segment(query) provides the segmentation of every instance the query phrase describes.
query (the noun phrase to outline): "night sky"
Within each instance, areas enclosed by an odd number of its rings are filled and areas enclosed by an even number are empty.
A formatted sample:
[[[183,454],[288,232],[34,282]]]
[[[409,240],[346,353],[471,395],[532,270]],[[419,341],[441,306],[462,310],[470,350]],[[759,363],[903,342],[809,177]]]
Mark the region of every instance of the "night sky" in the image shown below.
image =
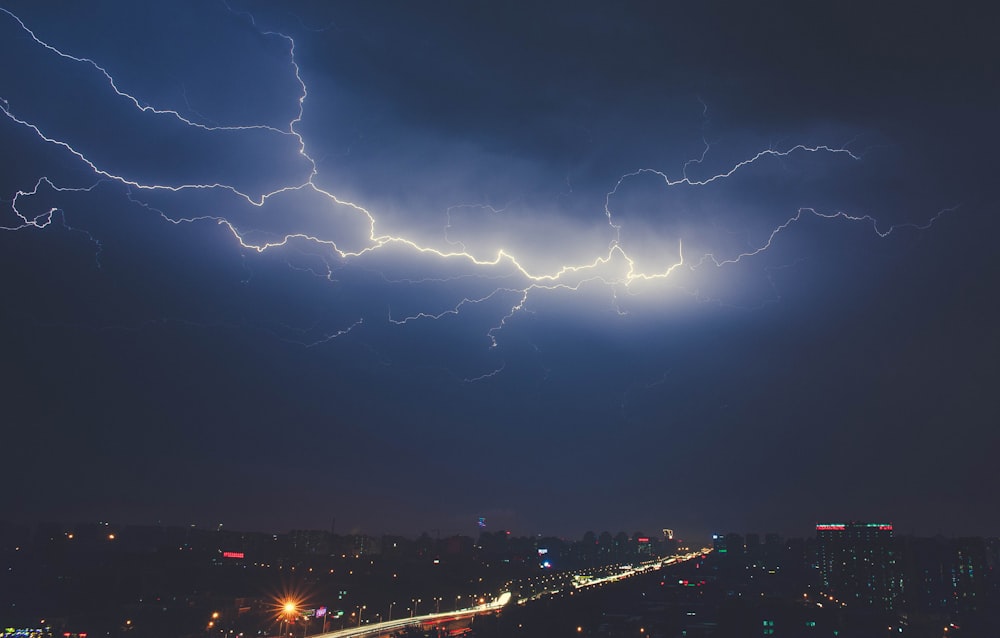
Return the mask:
[[[0,7],[0,383],[3,465],[0,518],[19,522],[109,520],[275,531],[336,526],[336,532],[474,534],[481,515],[490,529],[580,537],[587,529],[653,533],[666,526],[689,538],[728,530],[808,536],[815,521],[889,519],[903,534],[1000,534],[1000,482],[998,194],[1000,82],[994,25],[971,3],[954,8],[941,3],[389,2],[0,2]]]

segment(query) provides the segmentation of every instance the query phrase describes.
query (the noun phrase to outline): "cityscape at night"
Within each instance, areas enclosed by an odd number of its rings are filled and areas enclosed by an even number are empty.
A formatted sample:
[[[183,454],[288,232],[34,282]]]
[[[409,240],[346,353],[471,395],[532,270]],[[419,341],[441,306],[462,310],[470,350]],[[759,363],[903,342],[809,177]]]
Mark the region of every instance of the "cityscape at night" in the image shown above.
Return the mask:
[[[775,533],[718,533],[703,545],[679,539],[670,528],[649,535],[587,531],[580,539],[515,535],[506,530],[442,537],[367,536],[306,529],[276,534],[190,527],[44,524],[31,530],[8,525],[0,530],[5,571],[1,584],[8,638],[99,636],[351,636],[802,636],[990,636],[1000,621],[1000,539],[894,536],[891,522],[818,523],[811,537],[785,538]]]
[[[620,636],[651,638],[774,636],[1000,637],[1000,453],[999,237],[1000,47],[983,4],[602,2],[179,0],[175,2],[0,0],[0,451],[0,630],[3,638],[206,638]]]

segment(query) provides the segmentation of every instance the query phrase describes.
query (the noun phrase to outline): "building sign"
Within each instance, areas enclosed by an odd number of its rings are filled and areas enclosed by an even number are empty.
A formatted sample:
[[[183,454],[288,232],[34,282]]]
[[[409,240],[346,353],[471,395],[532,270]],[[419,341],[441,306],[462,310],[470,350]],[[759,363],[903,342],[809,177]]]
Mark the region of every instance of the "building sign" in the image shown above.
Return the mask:
[[[867,528],[873,528],[886,531],[892,531],[894,526],[890,523],[866,523],[862,524],[849,524],[854,528],[864,527]],[[816,531],[844,531],[848,526],[848,524],[833,523],[831,524],[816,524]]]

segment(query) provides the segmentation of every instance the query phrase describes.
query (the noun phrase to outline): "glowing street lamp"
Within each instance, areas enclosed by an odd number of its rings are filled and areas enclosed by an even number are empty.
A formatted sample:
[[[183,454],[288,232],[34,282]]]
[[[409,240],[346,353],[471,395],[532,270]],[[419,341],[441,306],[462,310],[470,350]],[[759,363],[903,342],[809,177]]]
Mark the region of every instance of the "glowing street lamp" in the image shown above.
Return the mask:
[[[291,619],[295,614],[299,604],[287,598],[283,604],[282,602],[281,611],[281,622],[279,626],[282,635],[284,635],[285,631]]]

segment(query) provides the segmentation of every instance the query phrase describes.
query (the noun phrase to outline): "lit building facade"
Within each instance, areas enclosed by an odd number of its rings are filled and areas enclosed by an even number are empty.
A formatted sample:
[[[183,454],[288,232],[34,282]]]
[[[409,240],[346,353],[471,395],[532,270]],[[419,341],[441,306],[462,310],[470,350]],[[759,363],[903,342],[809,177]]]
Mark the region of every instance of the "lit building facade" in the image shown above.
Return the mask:
[[[845,523],[821,523],[816,525],[818,560],[823,582],[829,593],[848,603],[859,603],[889,611],[894,609],[901,590],[895,550],[893,544],[893,527],[891,523],[853,522]]]

